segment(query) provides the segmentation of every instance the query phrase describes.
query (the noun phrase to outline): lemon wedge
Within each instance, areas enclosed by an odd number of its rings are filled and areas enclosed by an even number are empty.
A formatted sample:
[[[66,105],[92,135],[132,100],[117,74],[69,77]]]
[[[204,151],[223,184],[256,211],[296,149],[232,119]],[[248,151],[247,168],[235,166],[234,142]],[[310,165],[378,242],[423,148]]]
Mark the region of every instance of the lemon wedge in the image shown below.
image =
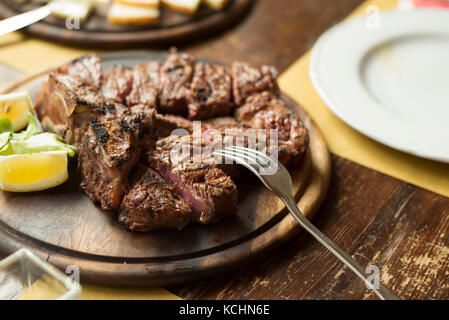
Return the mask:
[[[11,121],[14,132],[23,129],[28,123],[28,117],[27,115],[29,111],[34,113],[33,105],[29,95],[27,92],[20,92],[18,93],[9,93],[11,94],[0,95],[0,118],[7,118]]]
[[[27,192],[45,190],[59,185],[63,183],[68,179],[67,158],[67,152],[63,151],[54,151],[50,152],[46,152],[30,154],[20,154],[0,157],[0,186],[2,190],[13,192]]]

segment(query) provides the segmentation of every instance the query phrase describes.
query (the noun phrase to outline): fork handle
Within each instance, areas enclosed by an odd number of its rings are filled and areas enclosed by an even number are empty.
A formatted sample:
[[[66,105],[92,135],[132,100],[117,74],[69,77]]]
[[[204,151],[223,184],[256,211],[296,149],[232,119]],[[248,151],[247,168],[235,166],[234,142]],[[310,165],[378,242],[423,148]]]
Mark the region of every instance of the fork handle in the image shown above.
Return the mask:
[[[340,248],[319,230],[304,216],[298,207],[296,202],[292,196],[286,198],[280,197],[288,209],[302,227],[332,253],[342,262],[348,267],[360,278],[366,283],[366,285],[374,291],[381,300],[399,300],[401,299],[379,281],[378,288],[374,286],[369,279],[372,275],[368,274],[363,267],[348,254]]]

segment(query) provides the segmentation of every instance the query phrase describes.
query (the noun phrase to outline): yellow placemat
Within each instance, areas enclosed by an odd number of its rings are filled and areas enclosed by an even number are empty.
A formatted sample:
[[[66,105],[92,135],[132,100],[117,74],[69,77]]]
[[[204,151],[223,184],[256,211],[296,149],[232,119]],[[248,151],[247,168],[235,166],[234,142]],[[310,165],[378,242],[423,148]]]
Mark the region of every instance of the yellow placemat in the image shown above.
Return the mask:
[[[144,289],[136,288],[114,288],[97,286],[87,285],[82,285],[82,299],[85,300],[181,300],[181,298],[162,288],[142,288]]]
[[[25,73],[33,73],[47,68],[53,66],[62,64],[87,52],[87,50],[74,48],[51,43],[46,41],[26,36],[17,32],[16,32],[0,37],[0,62],[17,69]]]
[[[449,196],[449,165],[420,158],[397,151],[374,141],[359,133],[344,123],[329,110],[313,88],[309,75],[310,51],[292,65],[279,79],[281,90],[293,98],[307,111],[320,127],[328,143],[330,149],[333,153],[372,169],[446,196]],[[397,7],[397,0],[373,0],[365,3],[350,16],[365,14],[368,5],[375,5],[382,9],[391,9]]]

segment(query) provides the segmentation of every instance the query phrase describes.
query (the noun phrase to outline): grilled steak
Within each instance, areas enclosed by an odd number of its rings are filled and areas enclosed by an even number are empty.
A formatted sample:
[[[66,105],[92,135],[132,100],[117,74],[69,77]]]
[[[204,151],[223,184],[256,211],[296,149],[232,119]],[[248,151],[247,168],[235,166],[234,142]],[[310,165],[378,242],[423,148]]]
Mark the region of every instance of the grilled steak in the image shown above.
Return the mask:
[[[234,117],[228,116],[230,117],[219,117],[210,119],[202,122],[202,127],[206,130],[210,128],[219,128],[227,126],[240,126],[240,124]]]
[[[115,102],[107,99],[101,94],[100,89],[102,76],[101,69],[101,62],[98,56],[94,55],[88,55],[81,58],[77,59],[49,74],[49,78],[43,87],[37,99],[35,108],[44,129],[44,130],[56,133],[64,138],[66,143],[78,145],[87,129],[89,121],[96,120],[106,114],[116,111],[117,107]]]
[[[232,94],[232,82],[230,72],[226,67],[216,64],[197,63],[195,67],[195,71],[190,89],[187,96],[188,106],[188,117],[192,120],[203,120],[213,118],[213,117],[224,116],[231,114],[233,105],[231,100]]]
[[[151,62],[130,68],[112,66],[103,76],[100,58],[96,55],[87,55],[75,60],[51,73],[37,99],[36,110],[44,129],[62,135],[67,143],[79,145],[78,168],[82,190],[105,210],[118,211],[120,222],[129,230],[143,232],[164,228],[181,229],[191,221],[206,224],[216,222],[226,215],[236,213],[238,189],[233,181],[239,177],[239,165],[220,163],[211,153],[229,145],[238,145],[257,149],[271,154],[273,149],[279,150],[280,161],[287,165],[299,166],[306,152],[308,141],[307,131],[297,116],[278,98],[277,73],[273,67],[265,66],[258,68],[246,63],[235,62],[231,69],[217,64],[196,63],[193,56],[171,50],[165,62]],[[278,142],[275,146],[268,135],[266,142],[257,129],[277,130]],[[196,124],[190,120],[204,120],[201,125],[200,144],[196,139]],[[178,151],[181,156],[176,159],[174,151]]]
[[[120,66],[111,66],[104,76],[102,88],[102,94],[108,99],[114,100],[119,103],[125,103],[126,98],[130,92],[132,88],[133,82],[133,75],[131,69]]]
[[[133,70],[133,80],[132,89],[127,98],[126,102],[128,106],[141,105],[147,108],[157,108],[159,90],[160,82],[160,76],[161,62],[151,62],[147,64],[140,64],[136,66]]]
[[[157,141],[154,150],[148,152],[147,156],[147,160],[149,164],[159,175],[173,186],[177,192],[191,208],[193,213],[193,221],[205,224],[216,222],[226,215],[235,213],[237,202],[237,189],[232,179],[221,170],[212,164],[196,159],[176,158],[172,158],[170,153],[177,144],[179,148],[179,141],[175,137],[171,136]]]
[[[257,93],[248,98],[243,106],[237,109],[235,113],[235,118],[243,124],[255,129],[277,130],[278,134],[279,154],[281,163],[297,167],[301,165],[308,146],[308,132],[298,117],[288,109],[284,102],[269,92]]]
[[[191,55],[184,53],[177,53],[176,50],[171,50],[170,53],[161,69],[161,78],[159,111],[163,113],[176,114],[187,114],[187,103],[186,98],[191,84],[194,68],[195,59]]]
[[[78,58],[74,59],[69,63],[57,69],[55,72],[60,75],[66,75],[79,82],[83,85],[87,85],[92,87],[96,90],[99,90],[101,87],[103,76],[102,68],[101,59],[97,54],[88,54]]]
[[[157,115],[157,119],[158,119],[166,124],[168,124],[168,126],[164,125],[164,127],[169,128],[171,129],[169,133],[164,135],[160,134],[159,133],[158,137],[163,137],[167,136],[172,133],[173,130],[178,129],[183,129],[189,132],[190,133],[192,133],[193,129],[193,122],[180,116],[172,115],[159,115],[161,114]],[[164,132],[168,132],[168,130],[164,130]],[[161,126],[160,122],[158,126]]]
[[[133,184],[129,193],[125,196],[121,205],[119,220],[124,226],[132,231],[146,232],[157,229],[161,229],[174,228],[179,230],[186,226],[192,219],[192,215],[190,207],[184,202],[171,186],[156,173],[151,169],[140,165],[135,168],[132,180],[136,180]]]
[[[115,210],[119,208],[124,195],[128,190],[128,176],[132,168],[138,160],[140,155],[140,150],[138,140],[139,127],[138,124],[129,122],[125,119],[102,119],[99,121],[91,121],[79,149],[78,164],[78,171],[81,178],[81,187],[91,199],[92,201],[100,203],[103,210]]]
[[[187,133],[191,133],[193,129],[193,123],[186,119],[178,116],[172,115],[164,115],[160,114],[154,109],[148,109],[142,105],[137,105],[130,108],[128,112],[123,113],[121,116],[130,117],[138,120],[141,124],[141,134],[148,134],[152,137],[156,139],[168,136],[172,134],[174,130],[181,129],[185,130]]]
[[[245,102],[246,98],[256,92],[269,91],[275,93],[279,92],[276,79],[278,71],[274,67],[268,66],[263,66],[259,68],[243,62],[234,62],[232,66],[233,90],[234,100],[237,105],[241,105]]]

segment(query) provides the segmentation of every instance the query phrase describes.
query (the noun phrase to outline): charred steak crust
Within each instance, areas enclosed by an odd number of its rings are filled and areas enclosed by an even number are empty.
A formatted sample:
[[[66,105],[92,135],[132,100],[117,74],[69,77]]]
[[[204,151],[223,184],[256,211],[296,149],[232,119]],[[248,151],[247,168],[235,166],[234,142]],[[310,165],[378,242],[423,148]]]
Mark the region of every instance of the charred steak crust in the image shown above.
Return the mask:
[[[278,94],[279,91],[277,83],[277,78],[278,72],[273,66],[263,66],[259,68],[247,63],[241,62],[233,62],[232,67],[233,89],[234,101],[236,105],[240,105],[244,103],[247,98],[254,93],[265,91],[269,91]]]
[[[255,129],[276,129],[278,134],[279,160],[287,166],[299,167],[302,163],[304,157],[308,146],[308,132],[298,116],[288,109],[284,101],[278,98],[270,92],[263,92],[254,94],[247,99],[245,104],[236,110],[235,117],[238,121],[245,125]]]
[[[184,53],[179,53],[174,49],[172,49],[161,69],[160,76],[160,100],[158,110],[163,113],[187,115],[187,95],[190,88],[194,70],[195,59],[192,55]]]
[[[99,203],[104,210],[115,210],[119,209],[123,197],[128,190],[128,176],[131,170],[138,160],[140,155],[140,149],[138,141],[138,131],[135,123],[128,123],[123,119],[118,120],[114,119],[102,119],[99,121],[91,121],[79,149],[78,162],[78,171],[81,178],[81,187],[93,201]]]
[[[172,228],[180,230],[188,224],[192,219],[192,213],[190,208],[180,197],[171,186],[156,173],[152,169],[139,165],[134,170],[134,175],[139,178],[132,186],[130,190],[123,199],[120,210],[119,220],[124,226],[132,231],[145,232],[158,229],[163,229]]]
[[[227,67],[216,64],[209,64],[200,62],[196,64],[191,87],[187,94],[188,110],[188,117],[192,120],[203,120],[221,116],[230,115],[233,109],[232,96],[232,80],[230,72]]]

